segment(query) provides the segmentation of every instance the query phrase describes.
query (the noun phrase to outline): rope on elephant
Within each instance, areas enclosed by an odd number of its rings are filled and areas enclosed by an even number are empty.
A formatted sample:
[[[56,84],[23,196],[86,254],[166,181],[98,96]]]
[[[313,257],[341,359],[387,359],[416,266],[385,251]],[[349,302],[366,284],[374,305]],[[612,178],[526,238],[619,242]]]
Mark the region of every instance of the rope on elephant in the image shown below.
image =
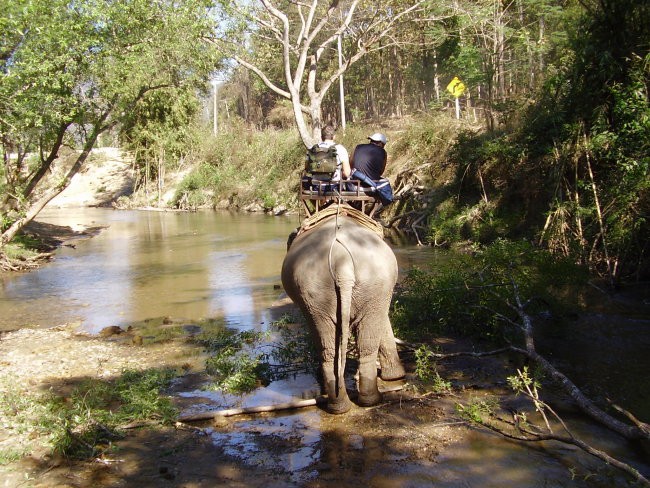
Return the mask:
[[[332,204],[309,217],[304,220],[297,235],[299,235],[315,227],[325,220],[336,215],[344,215],[355,220],[361,225],[374,232],[383,239],[384,235],[382,225],[378,222],[374,220],[364,213],[346,204]]]

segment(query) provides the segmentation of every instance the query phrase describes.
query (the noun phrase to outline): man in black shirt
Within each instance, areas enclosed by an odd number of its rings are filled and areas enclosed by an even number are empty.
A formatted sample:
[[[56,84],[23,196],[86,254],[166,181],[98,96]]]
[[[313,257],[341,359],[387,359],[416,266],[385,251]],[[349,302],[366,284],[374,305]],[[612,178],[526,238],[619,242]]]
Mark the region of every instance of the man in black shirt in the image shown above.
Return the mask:
[[[361,172],[373,180],[380,180],[387,164],[387,154],[384,148],[387,142],[385,135],[381,133],[376,133],[368,137],[369,143],[357,145],[353,153],[350,163],[351,169],[356,170]]]

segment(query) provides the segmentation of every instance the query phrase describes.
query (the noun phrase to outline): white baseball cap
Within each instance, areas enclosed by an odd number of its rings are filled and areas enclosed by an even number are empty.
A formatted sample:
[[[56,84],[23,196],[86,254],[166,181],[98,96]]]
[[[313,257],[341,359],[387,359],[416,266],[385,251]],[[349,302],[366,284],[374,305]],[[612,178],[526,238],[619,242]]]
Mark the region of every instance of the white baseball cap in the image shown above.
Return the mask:
[[[368,137],[369,140],[376,142],[380,142],[386,145],[387,141],[387,140],[385,135],[381,133],[375,133]]]

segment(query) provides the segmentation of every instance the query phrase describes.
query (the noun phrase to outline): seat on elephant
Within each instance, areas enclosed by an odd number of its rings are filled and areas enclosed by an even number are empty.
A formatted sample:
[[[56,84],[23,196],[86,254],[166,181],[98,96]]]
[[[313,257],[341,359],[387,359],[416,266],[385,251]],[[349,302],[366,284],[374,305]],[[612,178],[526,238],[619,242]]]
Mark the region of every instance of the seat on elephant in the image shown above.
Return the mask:
[[[339,204],[331,205],[323,209],[309,217],[303,220],[302,224],[298,229],[295,237],[304,233],[319,225],[322,221],[336,215],[348,217],[356,222],[361,226],[371,230],[381,238],[384,238],[383,228],[381,224],[364,213],[345,203]]]
[[[320,180],[304,175],[301,180],[301,186],[300,199],[308,217],[318,212],[333,202],[345,203],[356,202],[355,206],[361,211],[371,218],[381,205],[373,188],[363,185],[361,181],[353,179],[342,181]],[[384,182],[376,182],[380,184]]]

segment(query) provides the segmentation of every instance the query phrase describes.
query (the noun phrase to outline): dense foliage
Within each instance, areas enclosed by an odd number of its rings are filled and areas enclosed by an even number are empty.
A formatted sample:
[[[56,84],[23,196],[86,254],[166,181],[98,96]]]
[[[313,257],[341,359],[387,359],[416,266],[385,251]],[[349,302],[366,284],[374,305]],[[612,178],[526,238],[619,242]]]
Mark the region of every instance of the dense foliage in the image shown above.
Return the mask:
[[[0,53],[0,141],[2,145],[3,163],[0,203],[0,216],[3,224],[0,247],[7,243],[25,223],[32,219],[49,200],[66,187],[72,177],[83,165],[99,137],[119,124],[146,95],[163,88],[176,88],[202,82],[216,65],[216,53],[197,41],[211,30],[212,20],[207,15],[208,4],[202,0],[179,3],[165,1],[153,3],[140,0],[117,2],[34,0],[2,3],[0,19],[3,35]],[[56,167],[60,176],[46,191],[42,188],[45,177]]]
[[[600,6],[582,17],[573,25],[571,45],[566,58],[572,61],[548,79],[538,93],[539,100],[529,105],[522,114],[520,123],[511,129],[478,134],[469,133],[462,136],[451,155],[463,177],[464,201],[470,202],[482,199],[483,208],[495,199],[499,200],[491,215],[493,220],[508,220],[507,235],[526,233],[557,253],[574,256],[614,282],[624,279],[648,277],[648,204],[650,128],[650,68],[647,21],[640,24],[636,20],[650,17],[647,6],[634,2],[603,2]]]
[[[395,213],[426,212],[425,241],[439,246],[461,242],[488,243],[500,237],[529,238],[558,254],[572,257],[615,283],[648,277],[648,148],[650,144],[649,73],[650,12],[646,3],[630,1],[518,1],[512,2],[459,2],[423,4],[412,23],[395,25],[392,38],[349,67],[344,76],[346,118],[356,122],[375,117],[393,117],[441,109],[453,116],[451,95],[444,88],[455,75],[465,81],[466,89],[460,99],[464,121],[476,124],[447,124],[460,130],[453,134],[439,122],[422,124],[422,116],[399,137],[390,155],[409,157],[407,172],[419,171],[431,190],[423,197],[419,193],[412,202],[401,201]],[[232,93],[236,99],[245,92],[247,110],[238,114],[257,125],[291,126],[291,112],[273,92],[264,89],[257,75],[242,76],[241,71],[235,73],[238,86],[248,88]],[[258,36],[251,45],[250,58],[277,80],[283,78],[277,45]],[[332,89],[323,100],[323,117],[339,121],[339,92]],[[353,55],[357,24],[343,32],[342,59]],[[424,222],[405,219],[399,222],[414,230]],[[396,0],[392,5],[397,13],[406,4]],[[452,180],[440,166],[456,170]],[[331,58],[319,68],[332,70]],[[453,149],[440,151],[455,139]],[[386,5],[376,5],[378,16]],[[437,173],[428,167],[432,164],[439,166]]]
[[[523,343],[520,319],[515,312],[517,296],[521,301],[527,313],[532,316],[552,316],[556,323],[560,322],[568,304],[577,308],[579,301],[575,298],[586,281],[585,269],[577,266],[569,260],[556,258],[524,242],[512,242],[498,240],[471,256],[466,254],[454,254],[445,262],[437,262],[430,269],[413,269],[399,286],[392,312],[393,324],[399,336],[420,342],[426,337],[454,333],[481,338],[496,343]]]

